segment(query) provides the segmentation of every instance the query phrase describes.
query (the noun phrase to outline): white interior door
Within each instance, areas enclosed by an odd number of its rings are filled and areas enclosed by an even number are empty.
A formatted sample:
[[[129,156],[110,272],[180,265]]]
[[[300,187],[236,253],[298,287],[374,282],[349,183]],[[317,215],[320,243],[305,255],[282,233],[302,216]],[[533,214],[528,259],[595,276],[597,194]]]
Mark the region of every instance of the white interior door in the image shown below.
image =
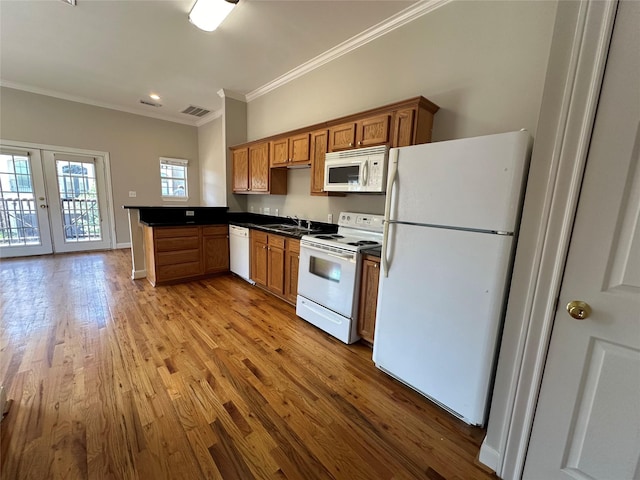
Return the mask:
[[[43,156],[45,175],[49,197],[49,207],[53,244],[55,252],[67,252],[106,249],[111,247],[106,180],[104,158],[96,155],[84,155],[45,150]]]
[[[523,475],[524,479],[599,479],[616,480],[640,478],[640,91],[640,56],[637,49],[640,44],[640,2],[622,1],[618,10],[568,258]],[[582,320],[571,318],[565,305],[579,299],[590,305],[592,313]]]
[[[41,161],[40,150],[0,145],[0,258],[30,255],[48,254],[52,252],[52,246],[48,216],[46,195]]]

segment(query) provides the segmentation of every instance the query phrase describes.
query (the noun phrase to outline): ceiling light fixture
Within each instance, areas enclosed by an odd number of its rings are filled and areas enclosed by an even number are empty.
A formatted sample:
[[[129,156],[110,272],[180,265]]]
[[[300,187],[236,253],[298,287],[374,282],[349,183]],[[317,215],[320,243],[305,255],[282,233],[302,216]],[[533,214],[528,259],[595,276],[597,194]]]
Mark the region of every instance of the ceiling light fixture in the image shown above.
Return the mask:
[[[154,93],[153,93],[148,96],[154,100],[160,100],[160,96]]]
[[[197,27],[208,32],[214,31],[230,13],[238,2],[238,0],[197,0],[189,14],[189,21]]]

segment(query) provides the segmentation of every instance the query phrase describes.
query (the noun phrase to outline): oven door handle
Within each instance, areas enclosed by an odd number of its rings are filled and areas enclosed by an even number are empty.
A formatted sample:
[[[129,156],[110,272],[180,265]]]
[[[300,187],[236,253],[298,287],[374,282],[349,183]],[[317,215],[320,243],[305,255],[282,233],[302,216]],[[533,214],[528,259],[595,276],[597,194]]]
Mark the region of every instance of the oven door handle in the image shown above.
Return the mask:
[[[347,254],[343,255],[331,252],[327,250],[317,247],[305,244],[301,244],[301,249],[308,249],[314,251],[319,252],[325,255],[355,263],[356,259],[356,254]]]

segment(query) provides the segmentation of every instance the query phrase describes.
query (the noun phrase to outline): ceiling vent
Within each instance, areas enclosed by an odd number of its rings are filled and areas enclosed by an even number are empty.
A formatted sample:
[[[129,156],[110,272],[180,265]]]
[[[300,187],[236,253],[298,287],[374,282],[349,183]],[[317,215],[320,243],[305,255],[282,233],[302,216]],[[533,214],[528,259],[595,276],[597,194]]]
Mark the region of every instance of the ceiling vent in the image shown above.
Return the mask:
[[[140,103],[145,105],[155,107],[157,108],[163,106],[159,103],[157,103],[150,101],[142,99],[140,99]]]
[[[211,111],[207,109],[204,108],[191,105],[181,112],[181,113],[198,117],[202,117],[210,113]]]

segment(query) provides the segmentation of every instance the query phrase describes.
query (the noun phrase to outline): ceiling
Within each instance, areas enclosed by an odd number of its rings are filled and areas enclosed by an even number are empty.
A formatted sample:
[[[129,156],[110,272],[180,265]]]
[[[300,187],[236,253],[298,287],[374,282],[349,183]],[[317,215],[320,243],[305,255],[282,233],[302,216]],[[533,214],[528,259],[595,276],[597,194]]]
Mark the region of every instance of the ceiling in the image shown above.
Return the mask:
[[[195,0],[78,0],[75,8],[59,0],[0,0],[0,85],[199,126],[217,114],[223,103],[218,93],[222,88],[230,96],[251,99],[319,62],[318,56],[329,57],[344,50],[346,45],[395,25],[420,3],[415,0],[345,1],[337,0],[299,1],[242,0],[215,32],[202,32],[189,22],[187,16]],[[207,117],[200,118],[180,113],[192,104],[212,111]],[[160,95],[160,107],[142,105],[139,100],[151,101],[151,92]]]

